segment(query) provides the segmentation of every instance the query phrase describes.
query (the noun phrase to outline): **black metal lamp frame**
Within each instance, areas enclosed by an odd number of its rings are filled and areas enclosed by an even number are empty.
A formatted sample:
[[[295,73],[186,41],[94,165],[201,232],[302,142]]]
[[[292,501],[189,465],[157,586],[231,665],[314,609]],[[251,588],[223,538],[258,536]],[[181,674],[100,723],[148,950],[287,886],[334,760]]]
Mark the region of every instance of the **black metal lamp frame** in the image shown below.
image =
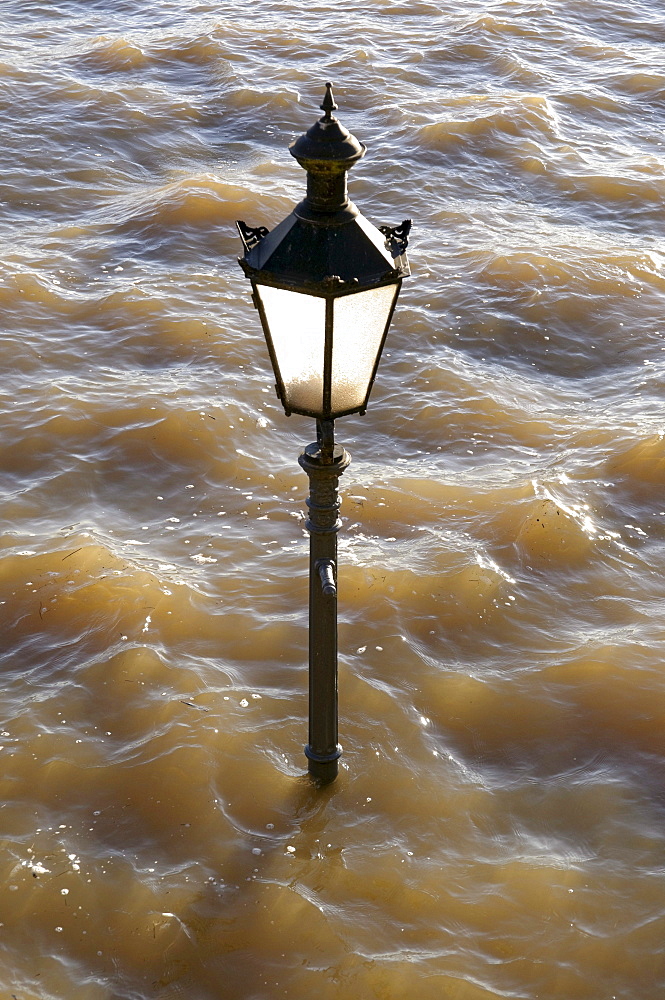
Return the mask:
[[[365,146],[349,133],[332,114],[336,109],[331,84],[327,84],[322,109],[325,115],[290,147],[290,152],[307,172],[307,196],[271,233],[266,227],[250,227],[240,220],[237,225],[246,253],[238,261],[252,285],[252,300],[258,310],[276,379],[275,389],[288,417],[292,411],[317,419],[317,442],[306,447],[298,461],[310,480],[307,526],[310,536],[309,628],[309,740],[305,750],[310,775],[322,785],[336,779],[341,751],[338,741],[337,648],[337,535],[340,528],[338,482],[351,460],[347,450],[334,442],[334,418],[356,412],[365,412],[403,278],[410,274],[406,253],[411,222],[406,219],[400,226],[376,228],[363,217],[347,196],[347,171],[365,154]],[[325,328],[322,409],[301,409],[287,403],[287,394],[259,287],[270,286],[325,299]],[[341,297],[390,285],[396,287],[362,404],[334,413],[331,388],[334,342],[334,304]]]

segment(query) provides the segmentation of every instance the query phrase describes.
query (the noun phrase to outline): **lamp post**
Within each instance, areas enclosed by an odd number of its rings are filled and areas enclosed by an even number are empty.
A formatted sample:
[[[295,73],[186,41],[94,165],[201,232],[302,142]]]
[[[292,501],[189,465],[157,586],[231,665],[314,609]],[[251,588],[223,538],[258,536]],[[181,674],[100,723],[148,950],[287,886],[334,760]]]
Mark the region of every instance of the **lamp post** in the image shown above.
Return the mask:
[[[288,417],[293,412],[316,418],[317,441],[305,448],[298,461],[310,480],[307,527],[310,534],[309,651],[309,741],[305,749],[310,775],[322,784],[336,779],[340,754],[337,721],[337,534],[340,527],[337,482],[351,460],[348,452],[334,441],[334,419],[354,412],[364,414],[403,278],[409,274],[406,252],[410,220],[394,228],[373,226],[347,198],[347,171],[364,155],[366,147],[345,129],[332,113],[337,109],[329,82],[322,105],[324,116],[290,146],[290,152],[307,173],[307,195],[274,230],[237,223],[246,254],[238,261],[252,285],[252,302],[258,310],[276,380],[275,389]]]

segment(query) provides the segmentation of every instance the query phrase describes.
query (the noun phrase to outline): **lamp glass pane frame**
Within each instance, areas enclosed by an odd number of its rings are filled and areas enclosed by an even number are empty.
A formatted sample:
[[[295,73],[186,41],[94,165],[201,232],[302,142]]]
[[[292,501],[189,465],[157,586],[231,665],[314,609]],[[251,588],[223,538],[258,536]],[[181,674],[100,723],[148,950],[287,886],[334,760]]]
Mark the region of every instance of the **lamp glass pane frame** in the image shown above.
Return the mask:
[[[263,279],[259,276],[252,278],[253,298],[259,314],[275,377],[277,394],[287,415],[295,413],[321,419],[332,419],[353,413],[365,412],[401,287],[401,277],[363,287],[354,286],[336,290],[307,289]],[[339,385],[340,378],[348,378],[354,367],[349,355],[360,323],[366,327],[371,313],[371,298],[379,302],[379,318],[370,334],[370,341],[375,349],[362,351],[361,367],[366,385],[364,392],[357,387],[350,392]],[[311,347],[309,373],[301,382],[302,392],[292,378],[297,366],[293,352],[303,347]],[[318,329],[305,331],[289,311],[288,305],[304,307],[302,315],[306,322],[308,316],[316,322]],[[357,318],[353,316],[351,297],[362,295],[364,308]],[[322,378],[318,379],[314,367],[314,358],[321,362],[321,339],[323,350]],[[335,320],[343,322],[347,318],[343,334],[335,334]],[[362,324],[362,311],[367,322]],[[304,372],[308,365],[301,365]]]

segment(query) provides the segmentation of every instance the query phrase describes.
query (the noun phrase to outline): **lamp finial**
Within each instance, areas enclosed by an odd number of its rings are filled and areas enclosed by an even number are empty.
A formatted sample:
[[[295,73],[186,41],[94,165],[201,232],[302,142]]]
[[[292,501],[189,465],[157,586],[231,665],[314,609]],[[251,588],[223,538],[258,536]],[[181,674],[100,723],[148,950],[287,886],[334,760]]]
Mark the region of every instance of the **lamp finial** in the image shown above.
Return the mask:
[[[335,103],[332,91],[332,83],[328,82],[326,84],[326,92],[323,101],[320,107],[325,113],[323,121],[330,122],[335,120],[332,113],[333,111],[337,110],[337,104]]]

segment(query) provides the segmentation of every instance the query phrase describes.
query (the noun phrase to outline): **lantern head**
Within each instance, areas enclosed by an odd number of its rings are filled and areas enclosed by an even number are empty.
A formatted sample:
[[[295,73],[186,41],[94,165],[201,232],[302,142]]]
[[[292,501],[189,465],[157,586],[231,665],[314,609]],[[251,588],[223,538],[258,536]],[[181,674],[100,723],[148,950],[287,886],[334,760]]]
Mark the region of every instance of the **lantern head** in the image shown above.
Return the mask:
[[[243,222],[236,223],[246,251],[239,262],[252,284],[252,299],[259,313],[275,375],[276,390],[287,414],[298,413],[325,420],[365,411],[403,277],[410,274],[406,257],[410,220],[395,228],[373,226],[347,198],[347,171],[365,154],[365,146],[346,130],[332,114],[336,108],[330,83],[321,107],[325,115],[291,145],[290,152],[307,172],[307,196],[271,233],[264,227],[250,228]]]

